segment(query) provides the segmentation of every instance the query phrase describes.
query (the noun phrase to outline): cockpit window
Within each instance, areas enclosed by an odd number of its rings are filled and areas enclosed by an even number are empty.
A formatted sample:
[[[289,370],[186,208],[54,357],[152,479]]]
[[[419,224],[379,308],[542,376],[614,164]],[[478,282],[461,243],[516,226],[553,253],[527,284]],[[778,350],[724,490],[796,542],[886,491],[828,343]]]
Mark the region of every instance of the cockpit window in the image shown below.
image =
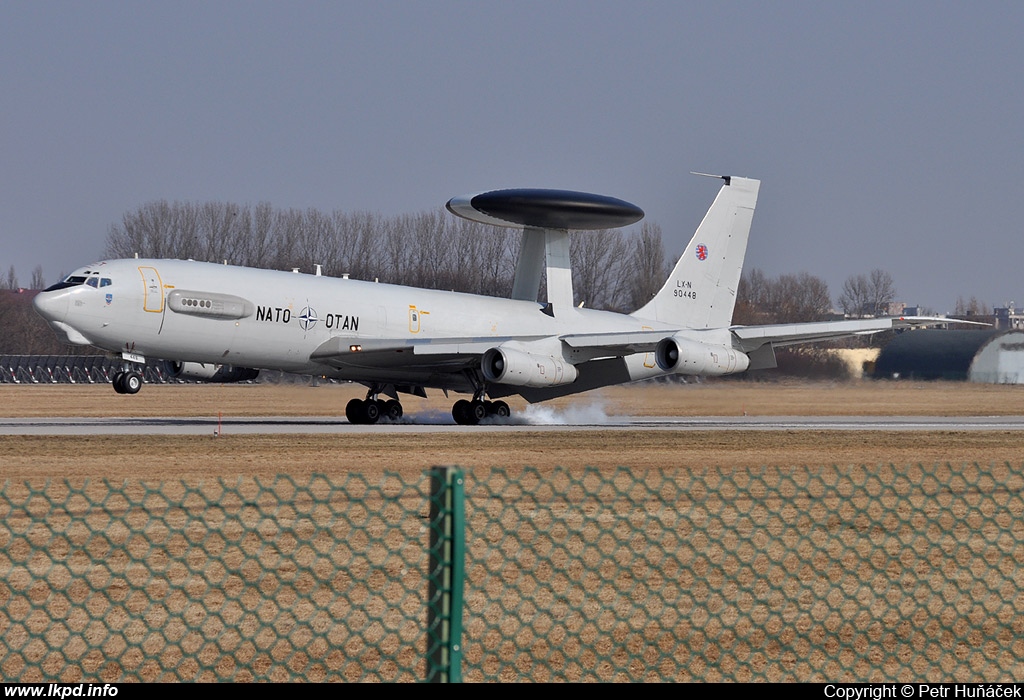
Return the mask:
[[[100,286],[101,288],[109,286],[111,286],[112,282],[113,281],[109,278],[101,278],[100,282]]]
[[[95,288],[98,287],[99,278],[95,277],[91,277],[86,280],[87,285]]]
[[[67,288],[84,284],[87,278],[83,276],[73,276],[68,277],[63,281],[53,285],[44,290],[48,292]]]

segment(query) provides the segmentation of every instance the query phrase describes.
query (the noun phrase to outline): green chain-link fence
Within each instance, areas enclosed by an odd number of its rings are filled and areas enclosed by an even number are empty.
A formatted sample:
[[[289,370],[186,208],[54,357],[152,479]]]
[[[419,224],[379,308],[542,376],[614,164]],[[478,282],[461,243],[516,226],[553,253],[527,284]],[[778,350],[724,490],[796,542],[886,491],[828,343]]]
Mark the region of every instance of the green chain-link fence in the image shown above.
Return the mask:
[[[1024,466],[931,466],[649,470],[468,470],[409,475],[252,479],[157,483],[5,483],[0,494],[0,673],[5,681],[312,680],[533,680],[1004,681],[1024,679]]]

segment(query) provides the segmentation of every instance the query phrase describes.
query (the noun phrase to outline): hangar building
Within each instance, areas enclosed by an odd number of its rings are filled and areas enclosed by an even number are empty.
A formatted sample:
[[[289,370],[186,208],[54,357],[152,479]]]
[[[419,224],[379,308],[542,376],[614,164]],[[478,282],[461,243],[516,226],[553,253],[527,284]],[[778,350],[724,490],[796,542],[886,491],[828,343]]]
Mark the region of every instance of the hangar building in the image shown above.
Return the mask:
[[[904,332],[883,348],[875,364],[874,378],[934,379],[967,380],[982,383],[1024,384],[1024,330],[998,331],[956,331],[928,329]]]

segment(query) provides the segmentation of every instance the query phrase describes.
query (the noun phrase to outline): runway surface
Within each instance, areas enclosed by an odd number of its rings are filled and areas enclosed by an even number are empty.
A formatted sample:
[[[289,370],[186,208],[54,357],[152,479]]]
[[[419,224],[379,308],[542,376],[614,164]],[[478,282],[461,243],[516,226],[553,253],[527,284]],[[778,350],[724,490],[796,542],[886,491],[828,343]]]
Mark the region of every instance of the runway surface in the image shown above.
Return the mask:
[[[292,434],[425,433],[540,430],[545,431],[618,430],[729,431],[795,431],[818,430],[856,431],[1019,431],[1024,429],[1024,416],[993,416],[949,417],[903,416],[812,417],[800,416],[681,417],[617,416],[598,415],[582,416],[551,414],[521,416],[503,424],[487,422],[477,426],[457,426],[449,415],[439,413],[411,414],[397,423],[383,422],[373,425],[351,425],[343,418],[276,416],[245,418],[116,417],[100,418],[59,417],[49,418],[0,418],[0,435],[131,435]]]

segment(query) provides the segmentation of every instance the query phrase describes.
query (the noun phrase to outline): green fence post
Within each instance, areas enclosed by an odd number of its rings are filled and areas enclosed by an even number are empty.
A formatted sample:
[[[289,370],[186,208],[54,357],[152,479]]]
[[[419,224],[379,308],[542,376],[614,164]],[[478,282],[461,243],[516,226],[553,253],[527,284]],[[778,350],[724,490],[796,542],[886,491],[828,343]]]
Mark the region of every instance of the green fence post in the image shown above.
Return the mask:
[[[427,640],[427,666],[426,681],[431,682],[461,682],[463,588],[464,582],[465,530],[464,476],[462,471],[454,467],[434,467],[431,472],[429,528],[430,526]]]

